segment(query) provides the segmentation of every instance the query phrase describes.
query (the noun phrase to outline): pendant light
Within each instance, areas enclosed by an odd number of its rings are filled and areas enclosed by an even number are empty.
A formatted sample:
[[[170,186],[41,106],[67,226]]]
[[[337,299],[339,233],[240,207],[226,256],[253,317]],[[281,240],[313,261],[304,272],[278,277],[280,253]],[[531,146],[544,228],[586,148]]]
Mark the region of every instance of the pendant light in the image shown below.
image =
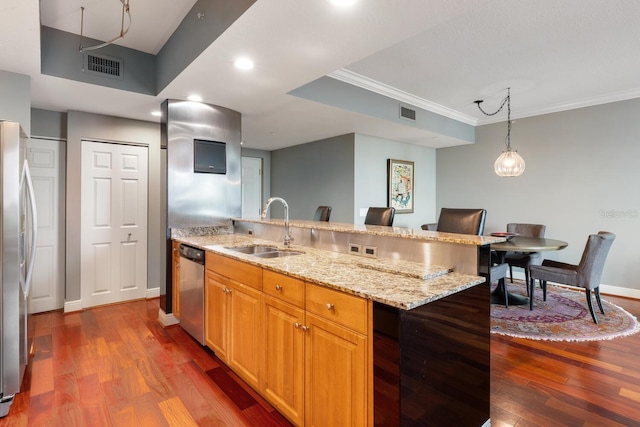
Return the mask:
[[[508,115],[507,122],[506,150],[502,152],[495,162],[494,167],[495,172],[498,176],[505,177],[514,177],[522,175],[525,169],[525,160],[514,150],[512,150],[510,142],[511,124],[511,120],[510,116],[511,112],[510,103],[510,88],[508,88],[508,94],[502,101],[498,110],[493,113],[488,113],[484,111],[480,105],[484,101],[482,100],[474,101],[482,113],[488,116],[492,116],[500,112],[506,103]]]

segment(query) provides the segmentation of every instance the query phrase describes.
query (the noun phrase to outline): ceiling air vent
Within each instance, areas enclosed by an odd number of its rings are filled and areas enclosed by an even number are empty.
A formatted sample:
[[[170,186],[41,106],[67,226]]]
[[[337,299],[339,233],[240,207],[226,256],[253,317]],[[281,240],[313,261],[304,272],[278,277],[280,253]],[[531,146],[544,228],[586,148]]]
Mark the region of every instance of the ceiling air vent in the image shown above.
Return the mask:
[[[416,111],[412,109],[402,106],[400,106],[400,117],[409,120],[415,121],[416,119]]]
[[[84,56],[83,66],[83,71],[92,74],[118,79],[122,79],[123,67],[123,60],[118,58],[111,57],[94,53],[85,53]]]

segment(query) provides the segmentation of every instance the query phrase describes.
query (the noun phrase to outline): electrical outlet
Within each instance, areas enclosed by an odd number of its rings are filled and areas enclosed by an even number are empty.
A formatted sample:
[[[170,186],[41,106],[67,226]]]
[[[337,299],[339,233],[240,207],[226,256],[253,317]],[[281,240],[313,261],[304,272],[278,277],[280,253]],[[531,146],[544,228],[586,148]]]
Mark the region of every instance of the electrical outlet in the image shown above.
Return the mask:
[[[373,257],[377,257],[377,247],[371,246],[364,246],[363,249],[363,254],[364,256]]]
[[[361,245],[359,244],[349,243],[349,253],[352,254],[356,255],[360,255],[362,251]]]

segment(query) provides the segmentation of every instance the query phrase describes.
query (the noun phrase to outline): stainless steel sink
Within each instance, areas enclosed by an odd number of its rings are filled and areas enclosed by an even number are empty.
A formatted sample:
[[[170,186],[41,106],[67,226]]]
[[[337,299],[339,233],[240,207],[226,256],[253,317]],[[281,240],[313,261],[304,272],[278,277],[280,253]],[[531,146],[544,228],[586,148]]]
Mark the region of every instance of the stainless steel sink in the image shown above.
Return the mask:
[[[227,249],[246,254],[259,254],[270,253],[278,251],[278,248],[274,246],[262,245],[251,245],[247,246],[225,247]]]
[[[304,254],[304,252],[300,251],[286,250],[288,251],[277,250],[277,251],[258,253],[253,254],[254,256],[262,258],[274,258],[291,256]]]

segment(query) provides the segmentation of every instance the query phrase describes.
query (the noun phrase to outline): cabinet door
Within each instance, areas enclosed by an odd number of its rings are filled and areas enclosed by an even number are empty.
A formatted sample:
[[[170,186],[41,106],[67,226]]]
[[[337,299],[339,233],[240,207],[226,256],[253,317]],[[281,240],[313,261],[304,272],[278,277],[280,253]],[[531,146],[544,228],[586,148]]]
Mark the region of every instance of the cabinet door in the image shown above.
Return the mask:
[[[265,296],[264,311],[264,369],[262,393],[280,412],[296,425],[303,425],[304,395],[304,336],[303,329],[304,313],[302,309],[281,301],[273,297]]]
[[[261,370],[260,366],[262,358],[262,319],[263,297],[262,292],[234,281],[230,279],[231,291],[229,318],[230,322],[228,364],[237,374],[256,389],[260,387],[259,375]]]
[[[228,279],[207,270],[205,277],[205,299],[206,303],[205,318],[205,342],[209,348],[211,348],[221,360],[226,361],[228,350],[228,317],[230,294]]]
[[[367,340],[366,336],[307,312],[306,317],[307,330],[305,334],[305,425],[310,427],[357,426],[371,425],[367,418]]]
[[[173,262],[172,267],[172,312],[174,316],[179,319],[180,318],[179,305],[179,293],[180,273],[180,269],[179,242],[173,241],[172,244],[172,258]]]

